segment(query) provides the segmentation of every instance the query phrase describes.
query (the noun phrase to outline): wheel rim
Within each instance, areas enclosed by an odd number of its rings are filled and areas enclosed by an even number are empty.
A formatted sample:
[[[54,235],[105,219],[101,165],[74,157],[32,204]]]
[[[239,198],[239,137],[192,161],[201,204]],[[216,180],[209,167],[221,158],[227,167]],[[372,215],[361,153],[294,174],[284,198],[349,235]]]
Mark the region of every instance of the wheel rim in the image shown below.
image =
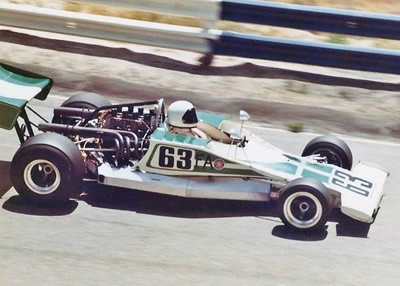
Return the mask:
[[[313,227],[321,220],[323,212],[322,206],[320,202],[316,196],[308,192],[297,192],[290,195],[285,201],[283,208],[284,215],[287,220],[291,225],[295,227],[304,229]]]
[[[318,155],[321,157],[326,157],[327,159],[327,163],[341,167],[343,167],[343,161],[340,156],[340,155],[333,151],[333,150],[325,148],[324,148],[313,151],[313,154]]]
[[[43,195],[49,194],[55,191],[59,186],[61,182],[61,177],[59,169],[51,162],[43,159],[38,159],[40,160],[35,160],[29,163],[24,170],[24,179],[25,183],[29,189],[33,192],[38,194]]]

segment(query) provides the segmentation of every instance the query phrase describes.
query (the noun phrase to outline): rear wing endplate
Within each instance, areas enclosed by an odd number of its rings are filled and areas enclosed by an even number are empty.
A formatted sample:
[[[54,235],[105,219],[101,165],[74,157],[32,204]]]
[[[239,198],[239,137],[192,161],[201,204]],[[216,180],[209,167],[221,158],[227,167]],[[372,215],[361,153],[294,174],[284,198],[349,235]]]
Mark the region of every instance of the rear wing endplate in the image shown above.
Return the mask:
[[[54,82],[50,78],[24,70],[15,67],[0,63],[0,128],[10,130],[14,127],[19,116],[28,102],[34,98],[41,100],[45,100],[47,97]]]

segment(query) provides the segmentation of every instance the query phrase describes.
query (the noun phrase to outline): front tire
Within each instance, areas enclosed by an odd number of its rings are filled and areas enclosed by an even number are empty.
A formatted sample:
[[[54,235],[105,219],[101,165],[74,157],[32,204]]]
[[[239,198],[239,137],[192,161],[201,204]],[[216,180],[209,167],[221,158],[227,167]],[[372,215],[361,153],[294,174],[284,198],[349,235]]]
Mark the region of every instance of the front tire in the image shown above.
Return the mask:
[[[33,137],[26,141],[15,154],[11,164],[11,179],[15,189],[22,197],[35,201],[44,202],[65,201],[73,195],[80,192],[83,178],[85,171],[84,163],[80,152],[73,142],[59,134],[45,133]]]
[[[310,141],[306,146],[303,151],[302,156],[318,155],[318,156],[327,158],[327,163],[341,167],[348,170],[351,170],[353,162],[353,158],[352,153],[348,145],[342,140],[332,135],[326,135],[317,137]]]
[[[324,185],[319,181],[309,178],[298,178],[288,184],[284,189],[278,205],[281,219],[286,226],[297,231],[308,231],[321,230],[325,225],[332,211],[332,197]]]

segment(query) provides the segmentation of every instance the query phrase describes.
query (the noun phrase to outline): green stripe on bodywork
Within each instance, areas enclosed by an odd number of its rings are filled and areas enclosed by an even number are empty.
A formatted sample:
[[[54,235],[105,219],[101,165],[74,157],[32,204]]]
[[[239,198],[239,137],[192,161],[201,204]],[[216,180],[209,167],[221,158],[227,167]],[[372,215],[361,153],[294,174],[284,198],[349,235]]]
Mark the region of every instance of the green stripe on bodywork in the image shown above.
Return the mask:
[[[279,171],[290,174],[291,174],[295,175],[298,167],[296,165],[288,163],[265,163],[261,165],[263,166],[277,171]]]
[[[313,172],[309,170],[303,170],[302,174],[300,174],[304,177],[311,178],[313,178],[322,182],[328,183],[329,179],[329,177]]]
[[[163,140],[171,142],[188,144],[206,147],[207,144],[211,141],[210,139],[198,138],[191,136],[171,133],[161,129],[156,129],[151,136],[152,139]]]
[[[192,172],[199,173],[206,173],[219,174],[230,175],[253,176],[261,176],[260,174],[251,169],[251,167],[247,167],[246,169],[243,169],[243,165],[237,163],[217,156],[209,153],[198,150],[193,150],[196,152],[196,156],[201,158],[201,160],[204,160],[208,157],[212,164],[215,160],[220,159],[224,160],[225,164],[230,164],[238,166],[238,168],[233,167],[227,168],[221,169],[223,170],[218,170],[212,167],[208,164],[205,167],[201,166],[196,166]]]
[[[325,164],[313,163],[311,163],[307,162],[306,165],[307,167],[311,167],[311,168],[327,173],[331,174],[330,173],[332,172],[333,168]]]
[[[235,175],[249,177],[262,177],[262,175],[252,170],[248,169],[228,169],[226,168],[222,170],[218,170],[208,167],[205,168],[200,170],[201,166],[200,168],[195,168],[194,173],[205,173],[217,175],[217,174],[230,175]]]
[[[221,122],[227,119],[225,116],[216,114],[209,113],[203,112],[197,112],[197,115],[198,119],[204,122],[214,126],[218,129],[221,123]]]
[[[11,84],[15,84],[21,86],[34,87],[39,88],[42,90],[35,95],[35,98],[41,100],[45,100],[49,93],[53,84],[52,79],[42,75],[31,72],[15,67],[1,63],[0,64],[0,80],[7,82]],[[14,97],[11,93],[9,97]]]
[[[7,70],[0,65],[0,80],[3,80],[14,84],[26,86],[33,86],[37,87],[42,88],[46,87],[50,82],[50,80],[45,78],[36,78],[28,77],[21,75],[17,74]]]
[[[236,175],[252,177],[261,177],[262,175],[248,167],[248,169],[238,168],[239,169],[231,168],[225,168],[221,170],[218,170],[210,166],[215,160],[220,159],[224,160],[225,164],[231,164],[239,166],[237,167],[242,167],[242,165],[219,157],[209,153],[205,152],[199,150],[191,149],[195,154],[195,156],[199,158],[199,161],[205,161],[208,156],[209,163],[203,167],[204,166],[195,166],[193,170],[186,170],[170,168],[163,168],[152,166],[151,163],[155,154],[157,149],[161,146],[168,146],[163,144],[157,144],[154,148],[149,158],[146,163],[146,167],[150,168],[169,171],[186,172],[206,174],[215,174],[232,175]],[[170,145],[170,147],[175,147],[177,146]]]
[[[19,99],[7,97],[0,96],[0,103],[4,103],[5,104],[10,105],[10,106],[18,109],[23,107],[27,102],[27,100],[23,99]],[[2,112],[1,114],[0,112],[1,117],[3,116]]]

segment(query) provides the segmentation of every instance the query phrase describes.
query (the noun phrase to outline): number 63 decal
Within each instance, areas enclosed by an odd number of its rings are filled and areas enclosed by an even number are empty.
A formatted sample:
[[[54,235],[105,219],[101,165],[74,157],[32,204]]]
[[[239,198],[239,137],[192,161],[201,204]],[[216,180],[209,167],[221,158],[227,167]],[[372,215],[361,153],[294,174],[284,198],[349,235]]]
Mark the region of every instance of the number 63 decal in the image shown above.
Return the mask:
[[[169,168],[185,170],[191,170],[192,168],[193,151],[192,150],[177,148],[166,146],[160,146],[159,151],[158,166],[162,168]]]
[[[346,173],[339,170],[336,170],[335,175],[334,173],[335,177],[332,180],[332,184],[336,185],[356,193],[364,196],[368,197],[371,189],[372,189],[373,185],[373,183],[357,177],[354,177]]]

